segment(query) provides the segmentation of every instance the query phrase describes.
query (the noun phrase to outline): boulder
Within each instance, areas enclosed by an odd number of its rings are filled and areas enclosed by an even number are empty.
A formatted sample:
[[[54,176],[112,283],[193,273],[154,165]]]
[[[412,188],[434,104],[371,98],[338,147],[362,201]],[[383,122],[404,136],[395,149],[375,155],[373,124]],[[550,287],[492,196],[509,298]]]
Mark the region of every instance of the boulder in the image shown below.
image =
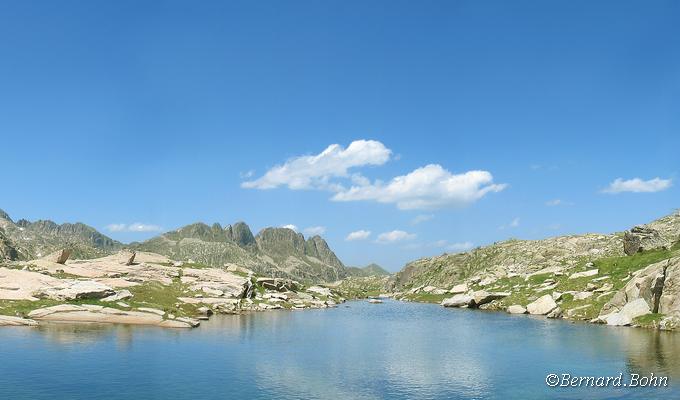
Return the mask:
[[[449,293],[454,294],[458,294],[465,293],[468,291],[468,287],[467,283],[463,283],[461,284],[455,285],[451,290],[450,288]]]
[[[124,289],[116,293],[115,294],[101,299],[101,301],[106,302],[117,302],[123,300],[128,299],[133,297],[132,293],[128,290]]]
[[[510,295],[510,293],[504,292],[489,292],[482,290],[473,292],[472,296],[474,301],[474,305],[478,307],[479,306],[489,303],[494,300],[500,299],[506,297]]]
[[[546,315],[547,318],[553,318],[551,319],[561,318],[562,316],[562,311],[560,307],[558,306]]]
[[[118,254],[119,259],[122,264],[128,266],[133,264],[136,254],[136,252],[132,250],[128,249],[122,249]]]
[[[583,300],[593,296],[593,292],[587,291],[583,291],[585,292],[578,292],[573,295],[573,299],[578,301],[579,300]]]
[[[474,304],[474,299],[471,295],[467,294],[457,294],[450,298],[444,299],[441,304],[442,306],[447,307],[460,307],[469,306]]]
[[[631,324],[634,318],[651,313],[650,307],[644,299],[640,298],[628,303],[618,312],[612,313],[605,318],[607,325],[622,326]]]
[[[623,241],[625,254],[630,255],[646,250],[661,248],[670,248],[671,243],[666,239],[656,230],[651,228],[640,226],[636,226],[629,231],[625,232]]]
[[[557,308],[557,305],[550,294],[546,294],[533,302],[527,305],[527,310],[530,314],[535,315],[545,315]]]
[[[569,279],[575,279],[584,277],[588,277],[596,275],[599,273],[599,269],[590,269],[592,270],[587,270],[585,271],[572,274],[569,277]]]
[[[42,258],[44,260],[60,264],[65,264],[71,254],[71,250],[69,249],[63,249],[56,251]]]
[[[512,305],[508,307],[506,311],[511,314],[523,314],[527,313],[527,309],[520,305]]]

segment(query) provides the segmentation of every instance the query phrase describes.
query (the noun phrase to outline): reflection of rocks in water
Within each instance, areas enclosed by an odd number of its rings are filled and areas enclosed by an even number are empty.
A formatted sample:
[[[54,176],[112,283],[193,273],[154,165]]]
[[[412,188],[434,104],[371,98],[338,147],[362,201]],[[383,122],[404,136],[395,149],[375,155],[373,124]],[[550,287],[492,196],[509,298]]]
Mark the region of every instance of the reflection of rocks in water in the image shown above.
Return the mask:
[[[680,345],[680,334],[676,333],[641,329],[623,329],[622,336],[627,353],[627,365],[630,373],[649,374],[651,371],[657,375],[666,375],[674,379],[680,378]]]
[[[82,344],[95,343],[109,336],[112,332],[111,326],[99,324],[73,324],[51,323],[45,323],[40,325],[37,329],[44,337],[53,342],[64,345],[77,344]]]

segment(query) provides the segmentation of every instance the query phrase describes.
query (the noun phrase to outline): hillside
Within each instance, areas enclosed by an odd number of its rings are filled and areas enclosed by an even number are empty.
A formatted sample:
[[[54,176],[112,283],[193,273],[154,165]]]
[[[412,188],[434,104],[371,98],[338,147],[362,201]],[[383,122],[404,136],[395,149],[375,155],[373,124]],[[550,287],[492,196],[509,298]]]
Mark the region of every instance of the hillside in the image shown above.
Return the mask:
[[[303,281],[333,281],[344,278],[347,274],[345,267],[330,248],[323,238],[317,235],[307,239],[301,234],[286,228],[266,228],[254,236],[246,223],[239,222],[225,227],[218,224],[209,225],[202,223],[195,223],[158,236],[141,243],[132,243],[131,247],[138,250],[158,253],[174,259],[220,267],[229,262],[268,276],[291,278]]]
[[[624,255],[624,232],[610,234],[590,234],[563,236],[539,240],[511,240],[495,243],[491,245],[477,248],[465,253],[449,254],[416,260],[408,264],[395,275],[394,284],[396,288],[406,288],[421,285],[451,286],[465,279],[477,277],[492,279],[512,275],[530,274],[546,269],[567,270],[597,259]],[[680,213],[677,212],[642,226],[659,232],[660,239],[671,244],[680,238]]]
[[[67,248],[72,249],[72,256],[79,258],[91,258],[103,256],[122,248],[123,244],[112,239],[100,233],[90,226],[80,223],[65,223],[60,225],[48,220],[40,220],[32,222],[22,219],[14,222],[6,212],[0,210],[0,259],[21,260],[27,260],[41,257],[60,249]]]
[[[364,267],[347,267],[348,275],[356,277],[384,276],[388,276],[392,274],[387,271],[379,265],[374,263],[372,263]]]
[[[462,307],[503,310],[510,313],[544,315],[550,318],[564,318],[616,325],[631,325],[655,327],[662,329],[676,329],[680,327],[680,211],[645,225],[636,226],[625,232],[606,235],[591,234],[566,236],[534,241],[511,240],[475,249],[469,252],[421,259],[408,264],[387,285],[398,299],[441,303],[444,307]]]

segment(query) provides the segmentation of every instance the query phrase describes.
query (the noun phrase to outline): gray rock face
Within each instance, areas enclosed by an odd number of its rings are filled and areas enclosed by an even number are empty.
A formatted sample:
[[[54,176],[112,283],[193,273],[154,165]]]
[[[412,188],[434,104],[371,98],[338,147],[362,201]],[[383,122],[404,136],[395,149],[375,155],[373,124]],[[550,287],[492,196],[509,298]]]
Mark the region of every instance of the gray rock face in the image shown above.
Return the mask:
[[[670,248],[671,244],[670,241],[665,238],[656,230],[648,227],[637,226],[624,233],[624,250],[625,254],[630,255],[646,250],[661,248]]]
[[[663,312],[660,306],[660,299],[666,290],[665,284],[667,269],[678,264],[679,257],[650,265],[640,271],[620,290],[615,294],[609,302],[604,305],[599,316],[621,311],[626,304],[639,299],[644,299],[649,306],[652,312]],[[678,289],[674,289],[675,277],[667,289],[665,304],[671,304],[675,298],[679,295]],[[673,274],[676,267],[672,267],[670,272]]]
[[[662,286],[661,293],[658,300],[658,308],[657,312],[669,315],[680,316],[680,257],[676,257],[668,261],[665,272],[665,278]]]
[[[548,294],[541,297],[535,301],[527,305],[527,310],[530,314],[535,315],[544,315],[548,314],[552,311],[557,308],[557,305],[550,294]]]

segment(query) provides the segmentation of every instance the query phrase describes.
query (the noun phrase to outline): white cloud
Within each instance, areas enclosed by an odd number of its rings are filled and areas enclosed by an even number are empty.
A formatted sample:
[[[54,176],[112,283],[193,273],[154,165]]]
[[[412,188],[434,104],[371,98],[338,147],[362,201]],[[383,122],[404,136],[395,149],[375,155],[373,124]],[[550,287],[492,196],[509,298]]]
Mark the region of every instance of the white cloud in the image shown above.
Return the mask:
[[[250,171],[242,172],[239,174],[242,179],[248,179],[254,176],[255,172],[254,170],[248,170]]]
[[[360,230],[349,233],[345,239],[347,241],[351,241],[364,240],[368,239],[371,234],[371,231],[365,230]]]
[[[416,234],[412,234],[401,230],[393,230],[393,231],[382,233],[377,237],[377,243],[391,243],[415,239]]]
[[[515,228],[519,226],[520,224],[520,219],[519,217],[515,217],[509,224],[505,225],[502,225],[497,229],[502,230],[510,228]]]
[[[296,232],[298,232],[298,227],[296,225],[290,224],[286,224],[288,225],[282,225],[281,228],[285,228],[290,229]]]
[[[283,164],[273,167],[261,177],[255,180],[243,182],[241,186],[245,188],[268,189],[285,186],[292,190],[307,189],[342,190],[338,185],[330,182],[331,178],[342,177],[348,177],[349,168],[371,165],[382,165],[388,161],[392,152],[380,142],[372,140],[355,140],[346,149],[338,144],[333,144],[327,147],[324,151],[317,155],[300,156],[290,159]],[[358,175],[354,178],[362,181],[362,176]]]
[[[429,214],[422,214],[417,216],[411,220],[411,225],[416,225],[433,219],[435,215]]]
[[[639,178],[635,178],[627,180],[620,178],[615,179],[610,185],[601,192],[605,193],[615,194],[624,192],[643,193],[649,193],[662,191],[671,187],[672,183],[672,179],[662,179],[658,177],[646,181]]]
[[[303,230],[304,233],[309,236],[320,235],[324,234],[326,231],[326,227],[320,226],[311,226],[313,227],[308,227]]]
[[[150,224],[146,224],[137,222],[130,224],[111,224],[106,226],[106,229],[111,232],[157,232],[162,231],[162,227],[156,225]]]
[[[374,184],[361,186],[354,186],[348,190],[340,191],[333,196],[332,200],[339,201],[349,201],[370,200],[382,203],[395,203],[399,209],[431,209],[449,206],[463,206],[474,202],[480,199],[489,192],[499,192],[508,186],[504,184],[494,184],[492,174],[486,171],[470,171],[460,174],[453,174],[439,165],[432,164],[417,169],[406,175],[395,177],[387,185],[377,180]]]
[[[106,226],[106,230],[110,231],[111,232],[121,232],[126,230],[127,226],[126,224],[111,224]]]
[[[554,199],[546,202],[545,205],[550,207],[563,206],[572,206],[575,204],[572,202],[567,201],[560,199]]]

